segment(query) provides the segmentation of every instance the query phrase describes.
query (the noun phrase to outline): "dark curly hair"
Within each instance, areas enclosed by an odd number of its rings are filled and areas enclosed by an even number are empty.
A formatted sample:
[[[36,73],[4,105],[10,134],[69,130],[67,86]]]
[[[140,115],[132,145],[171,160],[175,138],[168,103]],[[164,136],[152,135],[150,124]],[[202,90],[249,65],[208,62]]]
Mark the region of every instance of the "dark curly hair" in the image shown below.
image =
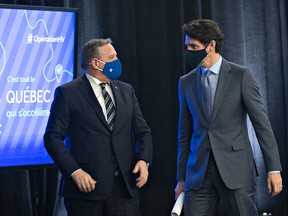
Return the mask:
[[[215,21],[207,19],[197,19],[199,20],[194,20],[184,24],[183,26],[183,30],[185,34],[191,38],[199,40],[202,44],[207,45],[213,40],[217,41],[216,42],[215,52],[220,53],[223,47],[223,39],[224,35],[221,31],[218,25]]]

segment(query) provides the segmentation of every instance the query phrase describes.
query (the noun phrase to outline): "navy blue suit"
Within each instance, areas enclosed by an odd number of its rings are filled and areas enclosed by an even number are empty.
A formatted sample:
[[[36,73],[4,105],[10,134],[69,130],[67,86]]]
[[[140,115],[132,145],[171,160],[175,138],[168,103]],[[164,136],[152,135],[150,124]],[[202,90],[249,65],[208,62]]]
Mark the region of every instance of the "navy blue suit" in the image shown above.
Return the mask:
[[[114,183],[115,164],[117,164],[122,174],[129,193],[132,197],[137,196],[136,177],[132,172],[137,161],[141,159],[149,163],[152,163],[152,143],[151,132],[142,116],[137,99],[132,86],[117,80],[111,82],[111,87],[114,96],[116,108],[116,114],[114,127],[113,131],[110,131],[99,103],[86,76],[83,76],[71,82],[58,87],[55,92],[55,98],[51,107],[51,112],[44,137],[44,141],[47,151],[59,168],[64,177],[63,194],[64,198],[98,200],[105,199],[111,195]],[[97,181],[95,190],[87,194],[80,191],[70,176],[79,167],[91,175],[91,177]]]

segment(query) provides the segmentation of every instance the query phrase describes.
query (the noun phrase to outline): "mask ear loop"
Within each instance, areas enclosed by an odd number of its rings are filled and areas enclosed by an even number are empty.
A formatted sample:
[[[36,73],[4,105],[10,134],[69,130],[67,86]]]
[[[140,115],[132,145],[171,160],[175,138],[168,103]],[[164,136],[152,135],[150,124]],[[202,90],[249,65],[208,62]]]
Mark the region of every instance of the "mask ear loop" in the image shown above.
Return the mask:
[[[99,68],[96,64],[94,68],[91,62],[88,64],[94,69],[95,69],[99,70],[103,72],[103,69]],[[96,58],[95,57],[96,60],[105,65],[106,63]]]
[[[95,58],[95,59],[104,65],[103,69],[99,68],[100,67],[96,66],[98,70],[102,71],[102,73],[105,66],[106,62],[104,62],[99,59]]]
[[[210,41],[206,46],[204,49],[205,49],[205,51],[207,54],[203,60],[206,58],[211,51],[211,48],[207,53],[207,50],[206,50],[212,41]]]
[[[95,58],[96,60],[105,65],[107,63],[105,62],[104,62],[99,59]]]

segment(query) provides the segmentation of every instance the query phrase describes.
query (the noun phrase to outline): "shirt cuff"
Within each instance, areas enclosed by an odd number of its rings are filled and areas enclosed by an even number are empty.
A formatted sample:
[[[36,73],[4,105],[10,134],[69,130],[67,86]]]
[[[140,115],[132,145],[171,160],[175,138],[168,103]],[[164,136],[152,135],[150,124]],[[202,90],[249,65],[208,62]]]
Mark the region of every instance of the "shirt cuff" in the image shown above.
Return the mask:
[[[80,168],[76,170],[69,176],[71,177],[77,172],[82,169]]]
[[[270,171],[266,174],[270,175],[268,174],[278,174],[282,172],[279,171]]]

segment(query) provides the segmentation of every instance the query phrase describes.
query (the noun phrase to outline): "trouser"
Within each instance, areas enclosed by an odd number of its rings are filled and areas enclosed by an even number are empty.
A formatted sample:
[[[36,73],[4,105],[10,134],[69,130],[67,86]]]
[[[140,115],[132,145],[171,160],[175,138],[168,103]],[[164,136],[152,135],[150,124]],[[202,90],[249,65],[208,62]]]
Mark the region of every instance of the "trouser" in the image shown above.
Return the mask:
[[[115,182],[113,192],[109,198],[104,200],[98,200],[68,199],[64,199],[64,201],[68,216],[140,216],[139,207],[139,200],[138,196],[131,198],[128,192],[121,173],[115,178]]]
[[[188,189],[185,191],[184,206],[184,210],[185,216],[212,216],[216,215],[220,198],[229,215],[234,216],[258,216],[257,209],[255,202],[255,198],[254,194],[255,186],[253,182],[251,182],[251,186],[233,190],[229,189],[224,183],[219,173],[213,154],[211,153],[203,184],[199,190]]]

